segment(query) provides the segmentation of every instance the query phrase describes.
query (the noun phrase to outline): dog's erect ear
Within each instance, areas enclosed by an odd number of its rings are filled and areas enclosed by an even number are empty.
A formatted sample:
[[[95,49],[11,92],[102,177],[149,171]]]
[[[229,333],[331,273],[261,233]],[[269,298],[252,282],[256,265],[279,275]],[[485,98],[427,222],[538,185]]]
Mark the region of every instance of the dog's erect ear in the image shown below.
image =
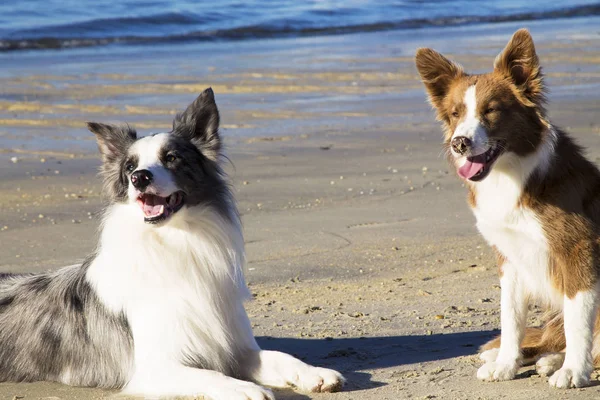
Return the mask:
[[[440,109],[442,102],[450,87],[452,81],[464,75],[463,70],[461,66],[449,60],[439,53],[432,49],[426,48],[421,48],[417,50],[415,61],[417,69],[420,75],[422,81],[426,87],[430,102],[435,108]]]
[[[88,122],[87,125],[89,130],[96,135],[97,142],[100,153],[101,153],[103,162],[110,162],[125,154],[130,145],[136,141],[136,131],[127,125],[114,125],[92,122]]]
[[[527,100],[533,104],[529,106],[538,105],[544,102],[544,90],[543,77],[533,40],[529,32],[525,29],[521,29],[514,33],[514,34],[505,48],[496,58],[494,64],[494,69],[506,77],[510,78]]]
[[[173,122],[173,134],[191,141],[207,157],[215,161],[219,158],[221,147],[221,142],[218,131],[220,119],[218,110],[215,102],[213,90],[209,88],[201,93],[191,105],[182,113],[177,115]]]

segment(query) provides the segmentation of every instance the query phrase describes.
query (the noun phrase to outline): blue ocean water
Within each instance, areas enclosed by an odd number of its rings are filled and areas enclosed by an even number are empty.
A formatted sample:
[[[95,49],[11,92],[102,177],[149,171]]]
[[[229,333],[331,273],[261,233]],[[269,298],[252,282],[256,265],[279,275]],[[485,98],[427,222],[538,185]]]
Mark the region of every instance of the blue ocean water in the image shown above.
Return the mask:
[[[585,0],[316,0],[215,0],[20,0],[0,2],[0,51],[67,48],[116,44],[162,43],[191,41],[228,40],[335,34],[384,30],[424,28],[434,26],[452,26],[468,24],[579,17],[600,14],[600,2]]]

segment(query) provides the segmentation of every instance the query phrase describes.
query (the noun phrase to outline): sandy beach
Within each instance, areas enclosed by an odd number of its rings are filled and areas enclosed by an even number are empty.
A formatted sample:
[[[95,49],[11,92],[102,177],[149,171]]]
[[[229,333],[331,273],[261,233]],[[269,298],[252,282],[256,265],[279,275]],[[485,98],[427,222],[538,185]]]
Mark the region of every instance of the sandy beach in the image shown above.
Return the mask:
[[[214,43],[153,48],[135,47],[0,55],[0,271],[5,272],[37,272],[77,263],[94,248],[102,199],[96,172],[99,162],[92,134],[86,131],[84,121],[124,121],[147,133],[169,130],[173,116],[207,86],[213,87],[222,116],[222,131],[231,163],[225,167],[232,180],[244,226],[248,259],[246,277],[254,299],[246,305],[261,347],[292,353],[310,363],[340,370],[349,381],[343,393],[307,395],[277,390],[278,399],[382,400],[387,399],[588,399],[600,397],[597,373],[591,387],[566,391],[553,389],[531,368],[523,368],[515,381],[483,384],[474,377],[478,366],[477,347],[498,333],[500,289],[492,253],[477,232],[465,200],[466,191],[441,154],[441,131],[428,104],[412,60],[417,47],[432,47],[451,56],[473,72],[486,72],[515,29],[525,26],[531,29],[548,80],[550,118],[577,138],[593,161],[600,161],[600,18],[576,19],[383,32],[313,38],[249,41],[235,45]],[[99,399],[114,396],[114,392],[75,388],[49,383],[1,383],[1,399]],[[528,324],[540,324],[541,309],[533,306]]]

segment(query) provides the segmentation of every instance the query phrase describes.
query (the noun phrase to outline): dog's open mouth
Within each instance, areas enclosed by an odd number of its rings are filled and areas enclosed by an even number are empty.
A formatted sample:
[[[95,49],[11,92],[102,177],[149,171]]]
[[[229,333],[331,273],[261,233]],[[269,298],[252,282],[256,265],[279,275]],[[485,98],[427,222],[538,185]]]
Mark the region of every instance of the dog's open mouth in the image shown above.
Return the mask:
[[[137,202],[144,214],[144,221],[148,223],[158,223],[167,219],[181,209],[184,204],[185,196],[182,191],[177,191],[166,197],[161,197],[157,195],[148,193],[143,193],[138,196]]]
[[[469,156],[463,165],[458,168],[458,173],[462,178],[477,182],[483,180],[490,172],[494,163],[503,152],[503,148],[502,144],[497,142],[492,145],[486,152],[475,156]]]

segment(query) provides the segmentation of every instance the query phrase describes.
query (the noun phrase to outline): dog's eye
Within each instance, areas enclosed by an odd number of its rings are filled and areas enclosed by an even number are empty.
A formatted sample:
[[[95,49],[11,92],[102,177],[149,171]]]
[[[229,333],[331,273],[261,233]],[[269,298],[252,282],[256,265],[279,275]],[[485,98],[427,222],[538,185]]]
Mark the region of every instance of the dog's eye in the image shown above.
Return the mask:
[[[131,162],[127,162],[125,166],[126,171],[128,172],[132,172],[134,169],[135,168],[133,163]]]
[[[177,158],[178,157],[174,154],[171,153],[166,155],[165,160],[170,163],[174,162]]]
[[[459,117],[459,113],[457,111],[453,111],[455,112],[452,112],[452,116],[456,118],[457,118]]]
[[[496,112],[496,109],[492,107],[488,107],[485,111],[485,114],[489,114],[494,112],[495,110]]]

